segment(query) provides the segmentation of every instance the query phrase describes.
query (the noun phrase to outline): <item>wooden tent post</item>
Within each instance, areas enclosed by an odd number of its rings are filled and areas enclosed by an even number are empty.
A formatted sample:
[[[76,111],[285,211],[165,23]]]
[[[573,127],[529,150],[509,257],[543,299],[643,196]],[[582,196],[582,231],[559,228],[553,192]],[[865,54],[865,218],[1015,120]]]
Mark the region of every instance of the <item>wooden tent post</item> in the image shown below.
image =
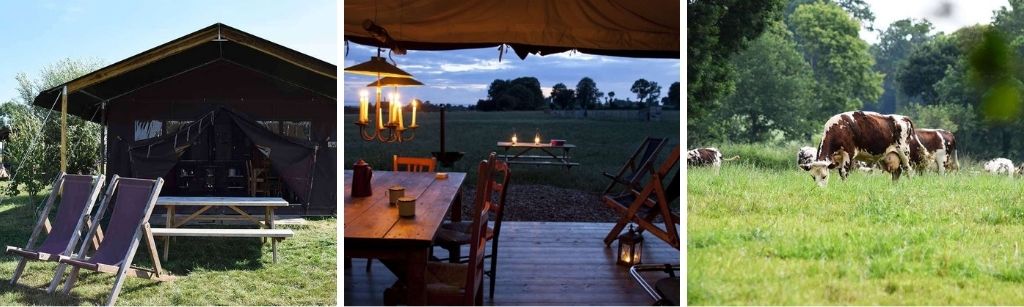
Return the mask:
[[[62,90],[61,117],[61,128],[60,159],[60,171],[65,174],[67,170],[67,100],[67,86],[64,86]]]

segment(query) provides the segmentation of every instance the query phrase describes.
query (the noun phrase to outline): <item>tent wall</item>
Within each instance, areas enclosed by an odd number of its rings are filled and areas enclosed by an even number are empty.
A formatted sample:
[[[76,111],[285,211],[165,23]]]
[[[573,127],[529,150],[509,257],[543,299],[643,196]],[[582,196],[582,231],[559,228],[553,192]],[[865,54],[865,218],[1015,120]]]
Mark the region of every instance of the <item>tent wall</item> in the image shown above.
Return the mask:
[[[199,67],[165,80],[150,85],[109,102],[106,109],[106,117],[108,128],[108,175],[119,174],[124,176],[132,172],[127,148],[134,140],[135,121],[195,120],[215,108],[222,106],[243,114],[249,118],[258,121],[311,121],[311,141],[325,149],[328,139],[336,141],[336,101],[296,85],[227,61],[219,61]],[[317,209],[321,211],[336,212],[336,201],[320,197],[311,202],[308,209]],[[335,157],[317,156],[327,161],[317,161],[333,166]]]

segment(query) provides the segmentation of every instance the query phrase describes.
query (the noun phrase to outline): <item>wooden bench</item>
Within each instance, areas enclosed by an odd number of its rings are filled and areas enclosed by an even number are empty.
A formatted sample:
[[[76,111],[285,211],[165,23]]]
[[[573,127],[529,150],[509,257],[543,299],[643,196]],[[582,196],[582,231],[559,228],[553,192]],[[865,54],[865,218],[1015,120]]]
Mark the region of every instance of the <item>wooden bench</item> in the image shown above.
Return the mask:
[[[240,237],[263,238],[272,238],[272,248],[273,262],[277,263],[277,242],[294,235],[294,231],[287,229],[223,229],[201,228],[152,228],[152,233],[154,237],[158,236],[167,237]]]

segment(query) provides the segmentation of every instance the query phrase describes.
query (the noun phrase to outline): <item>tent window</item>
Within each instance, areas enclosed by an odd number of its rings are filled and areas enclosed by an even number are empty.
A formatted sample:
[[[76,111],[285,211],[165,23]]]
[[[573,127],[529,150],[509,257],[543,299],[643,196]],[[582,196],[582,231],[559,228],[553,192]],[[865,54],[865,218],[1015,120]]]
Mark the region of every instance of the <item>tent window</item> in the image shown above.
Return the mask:
[[[284,121],[281,126],[281,130],[279,133],[283,135],[306,140],[310,140],[311,122],[309,121]]]
[[[134,139],[135,141],[147,139],[157,137],[163,135],[163,122],[156,120],[149,121],[145,121],[135,120],[135,128]]]

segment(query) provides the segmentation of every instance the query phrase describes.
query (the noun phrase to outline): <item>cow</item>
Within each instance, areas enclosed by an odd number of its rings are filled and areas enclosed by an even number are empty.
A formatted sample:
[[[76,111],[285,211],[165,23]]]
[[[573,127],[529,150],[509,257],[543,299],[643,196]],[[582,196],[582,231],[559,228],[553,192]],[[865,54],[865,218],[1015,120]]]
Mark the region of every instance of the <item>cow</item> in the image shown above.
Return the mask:
[[[993,174],[1000,174],[1005,173],[1012,178],[1014,174],[1015,170],[1012,161],[1008,159],[1004,158],[996,158],[989,161],[984,164],[984,169],[989,172]]]
[[[800,149],[797,153],[797,166],[808,164],[814,161],[816,157],[816,148],[805,146],[800,148]]]
[[[955,138],[951,132],[940,129],[915,129],[915,134],[917,138],[918,142],[911,142],[911,161],[919,171],[923,173],[934,161],[934,163],[939,174],[945,174],[946,170],[958,169],[959,165],[956,148]]]
[[[899,160],[900,170],[910,176],[910,142],[916,142],[913,122],[909,117],[898,115],[883,115],[878,113],[865,111],[851,111],[834,115],[825,123],[822,140],[819,145],[815,161],[800,167],[810,172],[813,179],[821,187],[827,186],[830,169],[837,168],[842,180],[847,178],[854,165],[854,159],[872,163],[877,161],[890,152],[894,153]],[[892,173],[895,182],[899,177],[896,173]]]
[[[803,146],[797,153],[797,166],[800,167],[801,165],[808,164],[814,161],[816,157],[816,149],[808,146]],[[870,173],[874,171],[874,170],[869,164],[862,161],[855,161],[856,169],[861,171]]]
[[[730,161],[739,159],[739,155],[723,160],[721,152],[716,148],[711,147],[707,148],[699,148],[691,150],[687,152],[687,166],[709,166],[714,167],[717,173],[723,161]]]

